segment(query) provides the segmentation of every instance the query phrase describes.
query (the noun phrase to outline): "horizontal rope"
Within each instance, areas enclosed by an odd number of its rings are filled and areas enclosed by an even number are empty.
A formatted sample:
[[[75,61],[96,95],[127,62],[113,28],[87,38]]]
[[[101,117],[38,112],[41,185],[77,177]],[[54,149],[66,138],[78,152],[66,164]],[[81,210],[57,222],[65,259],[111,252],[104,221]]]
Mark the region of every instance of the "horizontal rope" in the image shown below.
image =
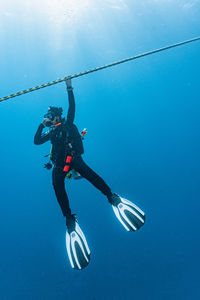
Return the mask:
[[[147,52],[134,56],[117,61],[110,64],[108,64],[86,71],[72,75],[59,79],[52,81],[48,83],[24,90],[11,95],[0,98],[0,102],[19,96],[28,93],[59,83],[65,81],[67,77],[71,79],[75,78],[94,72],[108,68],[114,66],[133,60],[140,58],[157,53],[163,51],[176,47],[189,43],[199,40],[200,40],[200,36],[195,38],[187,40],[174,44],[169,45],[165,47],[157,49]]]

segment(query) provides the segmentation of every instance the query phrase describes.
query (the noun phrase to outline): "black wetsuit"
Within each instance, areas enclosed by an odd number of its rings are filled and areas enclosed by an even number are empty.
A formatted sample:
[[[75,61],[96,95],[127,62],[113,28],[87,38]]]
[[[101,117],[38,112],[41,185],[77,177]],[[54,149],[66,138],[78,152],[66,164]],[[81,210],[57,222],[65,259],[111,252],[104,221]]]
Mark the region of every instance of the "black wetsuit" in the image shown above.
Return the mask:
[[[62,210],[64,216],[70,216],[71,214],[68,197],[66,193],[65,186],[65,179],[66,173],[62,171],[65,165],[65,160],[68,155],[72,155],[73,159],[70,165],[70,168],[78,172],[81,176],[85,178],[90,182],[104,194],[108,197],[112,195],[111,190],[101,177],[96,174],[91,168],[89,168],[83,160],[81,155],[82,155],[84,151],[81,137],[76,126],[73,124],[75,115],[75,102],[73,93],[72,89],[68,91],[69,107],[67,117],[67,119],[62,119],[61,124],[57,126],[52,128],[44,134],[42,132],[45,126],[42,124],[40,124],[34,138],[34,143],[38,145],[42,144],[50,140],[52,144],[52,150],[51,159],[53,163],[53,168],[52,177],[53,185],[58,202]]]

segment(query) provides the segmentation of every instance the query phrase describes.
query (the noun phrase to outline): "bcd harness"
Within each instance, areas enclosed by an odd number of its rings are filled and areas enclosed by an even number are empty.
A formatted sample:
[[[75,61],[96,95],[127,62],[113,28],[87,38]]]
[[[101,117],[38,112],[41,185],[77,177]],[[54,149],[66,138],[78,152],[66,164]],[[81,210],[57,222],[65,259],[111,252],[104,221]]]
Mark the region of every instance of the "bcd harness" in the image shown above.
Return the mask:
[[[69,179],[73,179],[71,178],[77,179],[81,178],[80,174],[74,170],[72,169],[70,173],[70,166],[73,159],[73,155],[72,144],[70,143],[67,144],[68,152],[71,153],[67,155],[65,159],[65,164],[63,170],[66,174],[66,177]],[[47,156],[46,154],[45,157],[49,157],[49,162],[44,165],[44,168],[48,169],[49,171],[52,167],[51,159],[52,155],[52,148],[51,146],[50,152]],[[87,129],[85,128],[80,132],[82,140],[84,140],[84,138],[87,133]],[[61,125],[61,123],[59,123],[50,128],[52,128],[53,129]]]

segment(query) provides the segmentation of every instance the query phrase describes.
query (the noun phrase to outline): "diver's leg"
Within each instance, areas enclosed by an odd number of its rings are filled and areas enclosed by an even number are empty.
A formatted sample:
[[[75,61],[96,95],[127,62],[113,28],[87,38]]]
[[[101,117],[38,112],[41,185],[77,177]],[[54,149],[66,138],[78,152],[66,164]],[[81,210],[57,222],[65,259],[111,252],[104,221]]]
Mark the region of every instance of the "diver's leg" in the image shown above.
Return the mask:
[[[61,208],[62,212],[65,217],[67,217],[71,216],[71,209],[70,209],[68,197],[66,193],[65,186],[65,174],[62,169],[57,168],[53,168],[52,176],[53,186],[55,191],[56,197]]]
[[[110,187],[106,184],[104,180],[98,175],[90,168],[87,165],[83,160],[81,156],[76,156],[78,157],[74,157],[72,164],[72,168],[74,168],[81,176],[85,178],[91,183],[105,195],[109,198],[112,194]]]

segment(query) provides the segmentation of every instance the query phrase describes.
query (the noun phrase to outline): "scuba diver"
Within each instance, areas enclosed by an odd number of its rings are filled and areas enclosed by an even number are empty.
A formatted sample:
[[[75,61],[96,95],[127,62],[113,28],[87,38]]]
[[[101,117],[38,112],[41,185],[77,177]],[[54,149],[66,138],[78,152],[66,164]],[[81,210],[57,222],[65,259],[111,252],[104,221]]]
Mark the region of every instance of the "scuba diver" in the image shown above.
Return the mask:
[[[36,145],[40,145],[50,140],[52,146],[50,158],[53,164],[52,178],[53,186],[57,200],[61,208],[63,215],[66,219],[66,224],[67,228],[66,233],[66,247],[68,255],[72,268],[80,270],[87,266],[90,260],[90,251],[85,237],[79,225],[75,214],[72,214],[68,198],[65,187],[65,177],[72,170],[76,172],[82,177],[86,179],[107,197],[109,203],[111,204],[115,214],[118,219],[127,231],[135,231],[141,227],[145,221],[145,216],[144,212],[131,202],[123,198],[116,194],[112,193],[111,189],[100,176],[95,173],[83,160],[82,155],[84,152],[82,139],[77,128],[74,124],[75,112],[75,101],[73,92],[73,88],[71,83],[71,79],[66,77],[65,81],[67,88],[69,105],[66,119],[62,117],[63,108],[50,106],[47,112],[44,116],[44,120],[39,126],[34,138],[34,142]],[[51,164],[49,163],[44,166],[48,169],[51,169]],[[49,130],[43,133],[45,127],[49,127]]]

